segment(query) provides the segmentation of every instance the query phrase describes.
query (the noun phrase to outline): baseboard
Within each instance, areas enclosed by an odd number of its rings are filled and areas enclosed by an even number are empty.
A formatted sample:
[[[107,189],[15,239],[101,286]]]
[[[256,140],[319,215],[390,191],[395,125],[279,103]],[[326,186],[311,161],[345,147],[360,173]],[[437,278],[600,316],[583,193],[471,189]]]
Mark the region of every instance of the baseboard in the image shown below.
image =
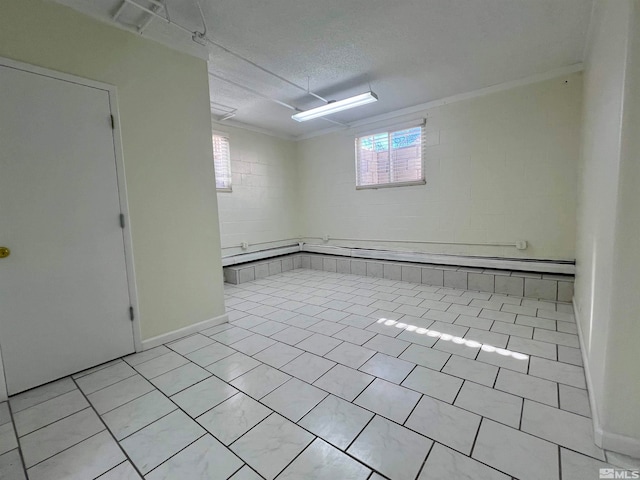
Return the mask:
[[[209,328],[228,322],[228,316],[225,312],[225,314],[191,325],[147,339],[142,341],[142,351],[147,350],[155,347],[178,339],[208,328]]]
[[[594,441],[596,445],[604,450],[621,453],[636,458],[640,458],[640,439],[605,431],[599,419],[597,404],[593,388],[584,336],[575,297],[572,299],[574,314],[576,321],[586,383],[592,418],[594,431]]]
[[[640,440],[638,439],[627,436],[604,431],[601,428],[600,431],[595,433],[600,440],[600,445],[596,440],[596,444],[605,450],[613,452],[620,453],[635,459],[640,458]]]
[[[581,353],[587,387],[587,391],[590,405],[594,431],[594,439],[597,446],[604,448],[602,445],[603,432],[599,421],[598,411],[591,378],[584,336],[582,329],[582,325],[579,316],[575,296],[573,297],[572,303],[576,322]]]

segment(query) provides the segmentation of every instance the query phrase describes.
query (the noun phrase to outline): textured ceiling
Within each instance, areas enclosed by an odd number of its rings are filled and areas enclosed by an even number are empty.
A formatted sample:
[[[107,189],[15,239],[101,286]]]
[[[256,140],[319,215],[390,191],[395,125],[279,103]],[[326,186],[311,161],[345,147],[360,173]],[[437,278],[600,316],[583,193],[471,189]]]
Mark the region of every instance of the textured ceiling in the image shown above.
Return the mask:
[[[379,95],[380,102],[330,116],[335,120],[347,123],[461,93],[542,73],[581,61],[593,0],[272,0],[258,2],[254,0],[200,0],[207,23],[209,37],[246,58],[305,88],[308,81],[312,91],[328,99],[340,99],[372,89]],[[234,120],[285,136],[301,136],[331,127],[330,123],[320,119],[298,124],[290,118],[292,111],[229,83],[210,77],[211,100],[237,110]],[[210,71],[272,98],[306,109],[323,104],[319,100],[211,45],[209,51]],[[144,35],[195,54],[199,49],[184,32],[154,20]],[[194,0],[166,0],[172,19],[191,30],[202,30],[202,23]],[[62,3],[102,19],[108,19],[120,4],[121,0],[58,0]],[[133,7],[128,6],[122,19],[135,23],[141,20]]]

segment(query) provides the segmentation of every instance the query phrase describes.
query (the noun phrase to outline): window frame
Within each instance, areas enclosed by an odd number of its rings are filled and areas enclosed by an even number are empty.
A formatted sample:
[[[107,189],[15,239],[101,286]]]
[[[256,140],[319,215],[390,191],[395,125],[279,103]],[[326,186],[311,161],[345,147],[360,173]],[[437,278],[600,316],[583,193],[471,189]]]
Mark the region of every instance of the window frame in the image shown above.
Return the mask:
[[[226,139],[227,144],[227,148],[228,158],[226,159],[228,163],[229,181],[228,187],[218,187],[216,182],[216,192],[227,193],[232,193],[232,177],[230,143],[229,135],[227,133],[215,131],[212,131],[212,147],[215,141],[214,137],[218,137]],[[215,166],[216,161],[215,148],[213,148],[213,154],[212,158],[214,166],[214,182],[216,178],[215,175],[216,164]]]
[[[356,190],[362,190],[422,185],[426,185],[425,158],[425,132],[426,120],[422,120],[398,125],[392,125],[382,129],[360,133],[355,138],[355,174],[356,172],[355,186]],[[360,138],[367,137],[383,134],[387,134],[390,139],[393,134],[397,132],[417,127],[421,127],[420,155],[421,175],[421,179],[398,182],[392,182],[367,185],[358,185],[360,174],[360,164],[359,160],[360,144]],[[393,163],[391,160],[391,150],[389,150],[389,168],[393,169]]]

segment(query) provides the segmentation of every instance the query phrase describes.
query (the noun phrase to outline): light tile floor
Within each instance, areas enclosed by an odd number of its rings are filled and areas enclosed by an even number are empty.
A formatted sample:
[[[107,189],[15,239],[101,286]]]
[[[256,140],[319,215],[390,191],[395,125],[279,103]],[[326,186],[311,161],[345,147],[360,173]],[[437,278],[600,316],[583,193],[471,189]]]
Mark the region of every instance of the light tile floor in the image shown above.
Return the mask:
[[[175,342],[117,360],[24,393],[0,405],[0,479],[69,479],[87,480],[162,479],[366,479],[419,480],[453,478],[483,479],[564,480],[598,478],[598,468],[607,466],[607,454],[595,446],[579,346],[571,305],[311,270],[295,270],[239,286],[226,285],[226,302],[231,323],[214,327]]]

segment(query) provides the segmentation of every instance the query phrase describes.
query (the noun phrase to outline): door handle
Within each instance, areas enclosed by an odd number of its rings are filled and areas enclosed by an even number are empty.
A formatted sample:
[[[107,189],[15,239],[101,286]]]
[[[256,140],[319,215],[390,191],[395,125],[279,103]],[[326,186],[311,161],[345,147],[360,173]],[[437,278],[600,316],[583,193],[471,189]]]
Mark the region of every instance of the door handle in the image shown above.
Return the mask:
[[[0,259],[5,258],[9,256],[11,252],[9,248],[8,247],[0,246]]]

